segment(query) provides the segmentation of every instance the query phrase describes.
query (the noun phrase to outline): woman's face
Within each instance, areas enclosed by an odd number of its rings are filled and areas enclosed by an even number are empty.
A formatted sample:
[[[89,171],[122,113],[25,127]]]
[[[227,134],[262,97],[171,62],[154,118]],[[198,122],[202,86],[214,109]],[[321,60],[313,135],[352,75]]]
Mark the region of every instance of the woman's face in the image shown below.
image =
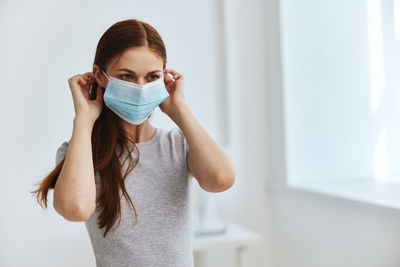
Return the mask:
[[[142,85],[157,80],[163,76],[163,61],[153,52],[147,47],[144,46],[140,47],[135,47],[127,49],[122,55],[111,60],[105,71],[107,75],[123,80]],[[96,74],[96,78],[97,82],[101,87],[106,88],[108,81],[97,65],[95,65],[94,70]]]

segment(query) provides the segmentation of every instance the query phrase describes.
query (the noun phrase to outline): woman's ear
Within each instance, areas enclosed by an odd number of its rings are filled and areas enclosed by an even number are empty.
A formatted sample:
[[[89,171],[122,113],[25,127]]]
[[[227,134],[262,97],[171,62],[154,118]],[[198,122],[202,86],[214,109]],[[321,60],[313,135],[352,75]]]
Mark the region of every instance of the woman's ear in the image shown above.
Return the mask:
[[[106,88],[107,84],[107,79],[103,73],[100,68],[97,64],[94,64],[93,69],[93,73],[95,74],[95,78],[96,82],[100,87],[105,88]]]

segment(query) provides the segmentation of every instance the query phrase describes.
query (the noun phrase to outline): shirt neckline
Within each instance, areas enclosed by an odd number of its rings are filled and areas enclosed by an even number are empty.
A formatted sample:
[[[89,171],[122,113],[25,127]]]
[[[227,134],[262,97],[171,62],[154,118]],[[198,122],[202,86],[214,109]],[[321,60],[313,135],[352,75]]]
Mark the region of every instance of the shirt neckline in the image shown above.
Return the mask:
[[[135,143],[137,146],[148,145],[154,143],[156,141],[159,134],[160,130],[159,128],[156,128],[156,130],[151,139],[148,140],[143,142]],[[129,143],[128,146],[133,146],[133,144],[131,143]]]

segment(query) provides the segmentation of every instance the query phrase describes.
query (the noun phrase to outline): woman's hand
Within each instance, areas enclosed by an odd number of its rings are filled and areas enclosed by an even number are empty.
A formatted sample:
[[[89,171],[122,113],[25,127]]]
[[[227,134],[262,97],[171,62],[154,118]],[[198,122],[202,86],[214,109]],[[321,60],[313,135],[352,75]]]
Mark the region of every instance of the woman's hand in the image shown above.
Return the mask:
[[[73,97],[74,106],[76,117],[82,117],[88,120],[88,123],[94,124],[101,112],[103,104],[103,99],[102,95],[103,93],[100,87],[97,87],[96,98],[90,101],[89,90],[90,86],[95,82],[94,73],[89,72],[82,74],[78,74],[68,79],[69,86]]]
[[[173,119],[176,115],[178,106],[185,103],[183,86],[184,84],[184,76],[172,69],[164,69],[164,78],[165,86],[170,96],[159,105],[162,112],[166,113],[169,117]],[[171,73],[173,77],[171,78],[167,73]]]

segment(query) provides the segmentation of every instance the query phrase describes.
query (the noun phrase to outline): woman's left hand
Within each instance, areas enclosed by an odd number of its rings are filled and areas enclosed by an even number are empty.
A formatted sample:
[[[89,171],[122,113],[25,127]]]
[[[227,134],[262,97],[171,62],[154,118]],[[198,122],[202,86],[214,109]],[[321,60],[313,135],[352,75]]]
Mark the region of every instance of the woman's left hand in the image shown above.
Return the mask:
[[[177,114],[177,110],[178,106],[185,103],[183,85],[184,87],[184,76],[172,69],[164,69],[164,78],[165,86],[170,96],[159,105],[162,112],[166,113],[169,117],[173,118]],[[172,74],[172,79],[168,74],[168,73]]]

